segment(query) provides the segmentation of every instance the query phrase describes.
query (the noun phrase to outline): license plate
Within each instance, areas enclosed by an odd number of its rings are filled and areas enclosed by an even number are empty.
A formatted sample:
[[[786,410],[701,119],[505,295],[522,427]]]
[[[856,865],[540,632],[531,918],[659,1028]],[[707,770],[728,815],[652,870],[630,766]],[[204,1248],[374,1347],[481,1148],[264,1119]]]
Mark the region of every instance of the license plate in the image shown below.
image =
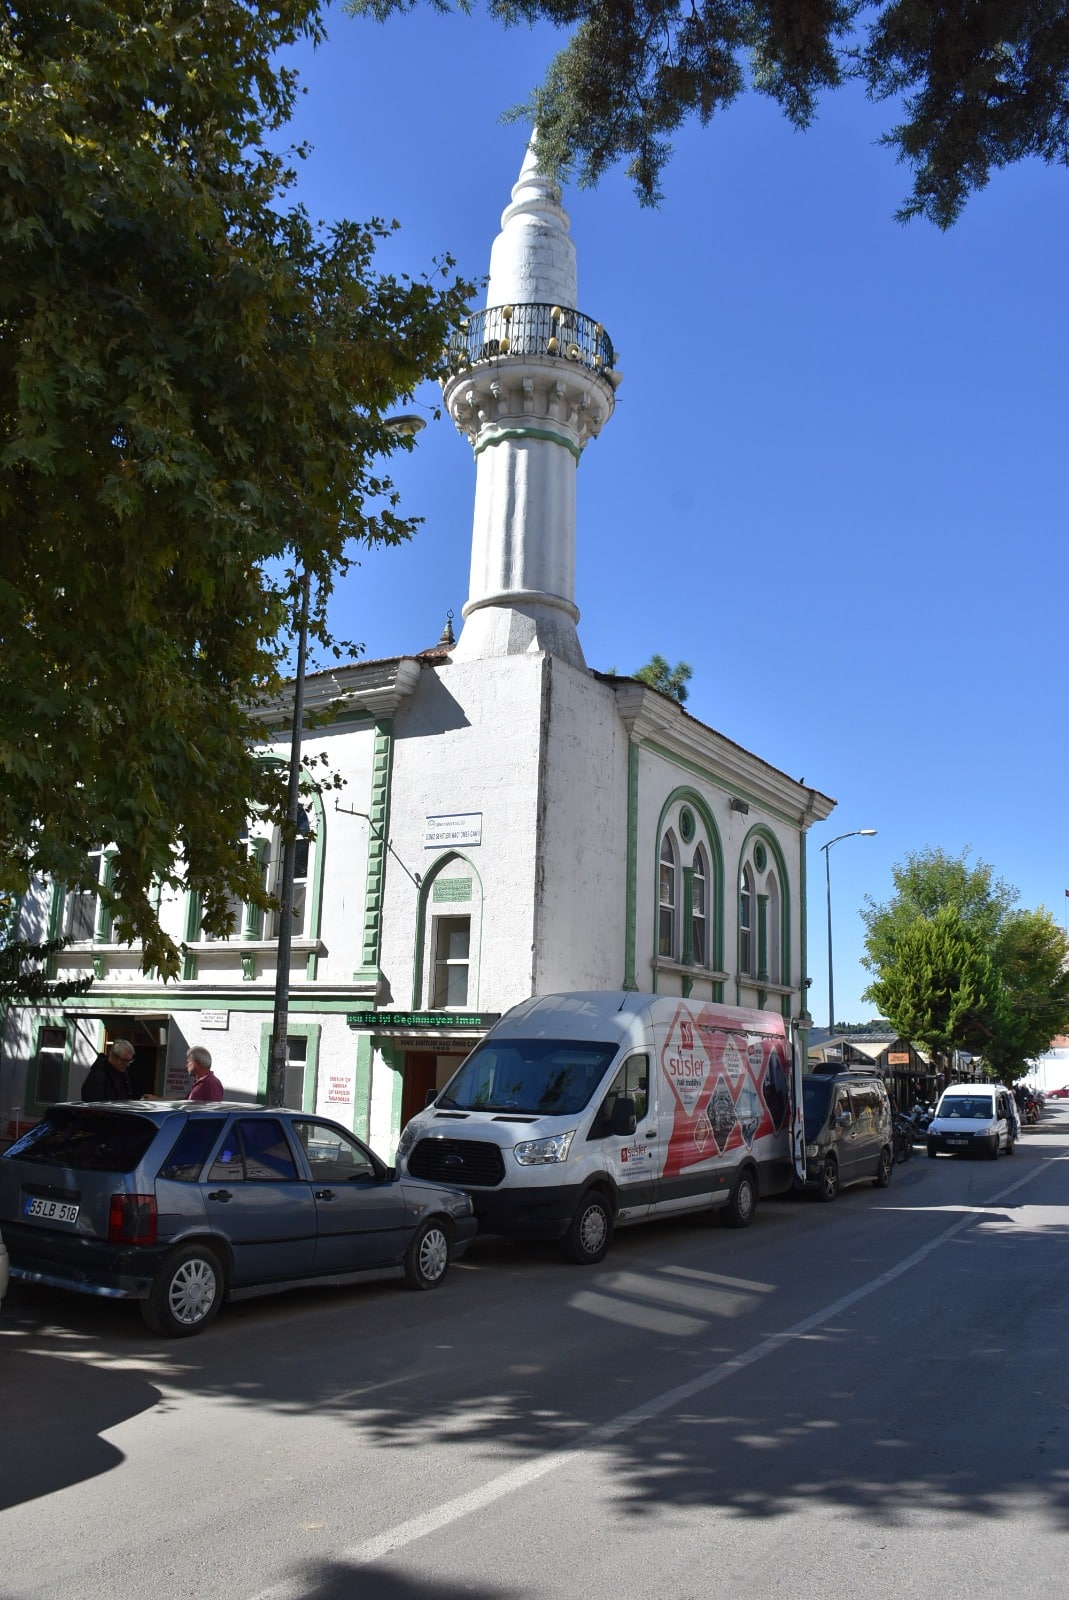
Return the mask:
[[[950,1138],[946,1140],[947,1146],[960,1147],[966,1147],[971,1141],[964,1138]]]
[[[24,1205],[24,1216],[45,1220],[57,1220],[70,1223],[77,1221],[79,1210],[79,1204],[38,1198],[28,1198]]]

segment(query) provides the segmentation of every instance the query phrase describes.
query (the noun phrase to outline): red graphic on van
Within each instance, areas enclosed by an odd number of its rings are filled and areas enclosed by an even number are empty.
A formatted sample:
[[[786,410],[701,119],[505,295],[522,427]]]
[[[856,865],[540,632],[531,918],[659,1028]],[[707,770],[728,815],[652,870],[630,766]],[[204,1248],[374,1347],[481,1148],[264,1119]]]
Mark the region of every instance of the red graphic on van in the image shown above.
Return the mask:
[[[782,1041],[773,1034],[739,1032],[737,1024],[725,1026],[727,1019],[716,1005],[708,1005],[692,1009],[680,1006],[661,1051],[661,1071],[672,1092],[674,1110],[663,1175],[670,1176],[744,1146],[750,1150],[762,1138],[781,1130],[786,1123],[789,1104],[788,1080],[782,1061]]]

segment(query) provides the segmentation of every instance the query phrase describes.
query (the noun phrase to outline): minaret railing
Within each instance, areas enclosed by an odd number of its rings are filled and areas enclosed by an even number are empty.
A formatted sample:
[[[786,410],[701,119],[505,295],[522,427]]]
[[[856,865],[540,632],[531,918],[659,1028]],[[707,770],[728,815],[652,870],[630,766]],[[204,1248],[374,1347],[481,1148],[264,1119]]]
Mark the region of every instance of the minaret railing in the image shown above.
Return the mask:
[[[606,371],[614,367],[613,343],[600,323],[573,309],[547,304],[516,304],[487,308],[468,317],[452,337],[446,351],[449,370],[455,372],[479,362],[510,358],[548,355],[596,371]]]

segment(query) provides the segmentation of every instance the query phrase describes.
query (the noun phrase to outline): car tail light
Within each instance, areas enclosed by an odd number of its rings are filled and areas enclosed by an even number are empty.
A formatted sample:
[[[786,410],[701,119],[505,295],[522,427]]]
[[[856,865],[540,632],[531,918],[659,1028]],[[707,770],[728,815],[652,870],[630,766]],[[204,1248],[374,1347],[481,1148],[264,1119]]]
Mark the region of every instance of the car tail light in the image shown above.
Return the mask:
[[[108,1239],[110,1243],[145,1245],[155,1244],[157,1237],[157,1206],[155,1196],[151,1194],[116,1193],[111,1196],[109,1211]]]

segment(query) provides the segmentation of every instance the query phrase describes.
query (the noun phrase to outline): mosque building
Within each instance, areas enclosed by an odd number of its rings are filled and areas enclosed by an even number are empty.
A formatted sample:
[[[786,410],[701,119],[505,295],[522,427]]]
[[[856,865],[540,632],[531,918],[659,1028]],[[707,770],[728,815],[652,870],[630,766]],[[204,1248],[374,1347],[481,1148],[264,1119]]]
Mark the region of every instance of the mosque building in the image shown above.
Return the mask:
[[[528,151],[492,249],[486,308],[472,316],[452,347],[444,404],[475,453],[476,478],[469,589],[458,639],[448,626],[438,646],[307,677],[307,708],[335,708],[329,721],[304,734],[304,750],[345,779],[341,790],[305,794],[293,900],[285,1101],[343,1122],[389,1160],[402,1127],[502,1011],[536,992],[628,988],[778,1011],[804,1036],[807,1027],[805,838],[810,825],[829,816],[834,803],[692,717],[673,699],[633,679],[589,670],[580,644],[575,590],[576,472],[585,447],[611,421],[619,375],[606,329],[578,309],[575,247],[559,194]],[[141,972],[138,950],[115,943],[99,897],[47,885],[23,907],[25,937],[67,936],[57,977],[95,975],[88,994],[51,1009],[12,1008],[4,1021],[0,1124],[33,1121],[50,1101],[78,1096],[86,1068],[106,1041],[123,1036],[135,1044],[134,1089],[184,1095],[186,1050],[196,1042],[211,1048],[229,1099],[267,1099],[279,919],[237,906],[231,939],[207,939],[192,896],[165,899],[160,918],[185,949],[181,979],[166,984]],[[270,887],[278,884],[279,839],[250,837]],[[265,748],[288,760],[289,734],[265,723]]]

